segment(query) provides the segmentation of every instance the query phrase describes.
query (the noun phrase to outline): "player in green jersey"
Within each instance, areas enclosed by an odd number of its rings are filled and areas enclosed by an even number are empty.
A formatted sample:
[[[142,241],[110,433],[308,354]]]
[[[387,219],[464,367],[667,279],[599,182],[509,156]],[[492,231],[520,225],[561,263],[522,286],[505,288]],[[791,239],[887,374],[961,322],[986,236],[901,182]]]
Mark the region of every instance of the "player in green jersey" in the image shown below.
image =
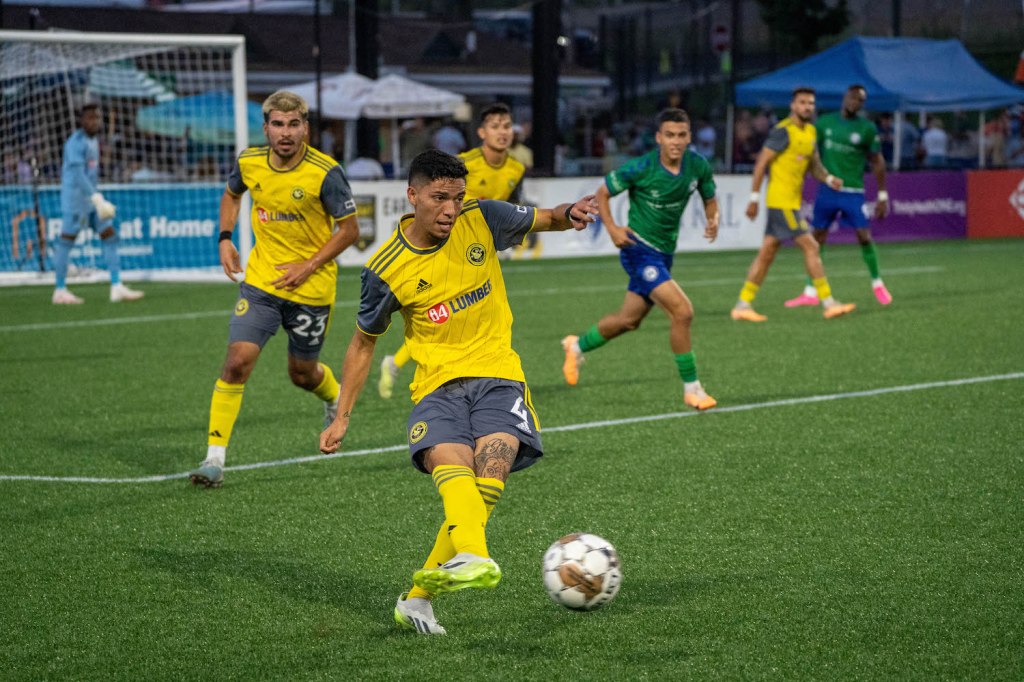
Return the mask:
[[[868,214],[865,204],[863,176],[866,162],[870,162],[871,169],[876,179],[878,190],[874,214],[875,219],[884,218],[888,208],[888,195],[885,182],[885,165],[877,130],[873,123],[859,114],[867,98],[866,88],[858,83],[847,88],[840,112],[824,115],[817,120],[818,144],[822,162],[828,172],[843,180],[843,187],[837,191],[826,185],[820,185],[816,196],[812,220],[813,234],[823,253],[831,225],[837,221],[839,228],[855,228],[862,255],[871,276],[872,288],[879,303],[887,305],[893,300],[880,275],[877,250],[871,235]],[[786,307],[817,305],[820,299],[809,281],[802,294],[785,302]]]
[[[697,191],[703,201],[706,218],[705,238],[713,242],[718,232],[719,212],[711,166],[701,155],[690,149],[691,130],[688,115],[682,109],[670,108],[658,114],[657,148],[609,173],[596,195],[601,218],[612,241],[620,251],[620,262],[630,277],[625,298],[619,310],[604,316],[585,333],[565,337],[561,342],[565,355],[563,371],[567,384],[574,385],[578,382],[580,365],[586,353],[604,345],[617,336],[636,329],[656,304],[670,317],[669,341],[684,388],[684,404],[699,410],[709,409],[718,403],[707,394],[698,379],[691,339],[691,328],[694,312],[690,300],[670,273],[682,215],[691,195]],[[617,225],[610,210],[610,197],[628,190],[630,203],[627,226]]]

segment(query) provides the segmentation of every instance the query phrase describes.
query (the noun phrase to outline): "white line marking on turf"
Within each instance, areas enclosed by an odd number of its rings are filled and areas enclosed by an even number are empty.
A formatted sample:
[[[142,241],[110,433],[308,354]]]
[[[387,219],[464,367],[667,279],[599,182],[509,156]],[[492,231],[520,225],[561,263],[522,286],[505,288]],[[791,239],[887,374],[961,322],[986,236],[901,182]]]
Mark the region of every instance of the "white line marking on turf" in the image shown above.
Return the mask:
[[[688,412],[670,413],[582,423],[545,428],[544,434],[599,428],[697,416],[702,414],[709,415],[847,399],[999,381],[1024,379],[1024,372],[1015,372],[1006,374],[913,384],[875,389],[786,399],[742,405],[719,407],[708,413]],[[342,452],[326,455],[315,455],[224,467],[225,472],[239,471],[323,461],[337,458],[381,454],[406,450],[408,445],[399,445]],[[128,478],[77,477],[24,475],[0,475],[0,481],[30,481],[72,483],[141,483],[156,482],[187,478],[188,472]]]
[[[197,319],[211,317],[230,317],[232,309],[207,311],[85,320],[34,323],[0,326],[0,333],[8,332],[33,331],[168,321]],[[540,289],[514,289],[508,293],[515,298],[531,296],[576,293],[592,293],[608,291],[625,291],[625,283],[618,282],[612,285],[565,287],[555,287]],[[725,278],[692,280],[681,279],[681,283],[686,288],[709,286],[723,286],[734,285],[742,281],[734,277]],[[913,266],[904,268],[888,268],[885,275],[916,274],[941,272],[945,268],[934,266]],[[830,277],[863,276],[862,270],[830,272]],[[354,300],[338,300],[335,305],[336,309],[357,307],[358,302]]]

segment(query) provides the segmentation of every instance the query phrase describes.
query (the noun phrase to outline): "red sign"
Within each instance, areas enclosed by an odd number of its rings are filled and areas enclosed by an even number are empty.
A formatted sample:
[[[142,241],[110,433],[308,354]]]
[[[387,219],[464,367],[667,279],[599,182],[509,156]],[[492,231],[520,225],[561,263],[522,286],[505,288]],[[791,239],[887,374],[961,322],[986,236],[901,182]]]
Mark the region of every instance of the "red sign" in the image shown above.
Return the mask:
[[[976,171],[968,172],[967,227],[968,238],[1024,237],[1024,170],[1002,170],[1000,171]]]

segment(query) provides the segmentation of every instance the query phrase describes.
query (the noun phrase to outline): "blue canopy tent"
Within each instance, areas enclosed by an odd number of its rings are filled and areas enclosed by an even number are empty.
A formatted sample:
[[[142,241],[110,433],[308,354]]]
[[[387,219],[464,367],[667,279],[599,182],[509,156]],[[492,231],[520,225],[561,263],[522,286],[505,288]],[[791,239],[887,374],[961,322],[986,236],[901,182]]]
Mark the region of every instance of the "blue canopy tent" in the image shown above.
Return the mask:
[[[935,40],[916,38],[890,38],[856,37],[780,70],[736,85],[735,105],[785,107],[789,105],[792,90],[799,86],[814,87],[818,109],[838,109],[848,85],[859,83],[868,88],[870,109],[896,112],[897,130],[901,125],[903,111],[982,111],[1024,101],[1024,90],[1004,82],[984,69],[957,40]],[[893,156],[898,159],[898,149]]]
[[[143,131],[170,137],[183,137],[187,128],[191,142],[232,146],[235,142],[234,104],[231,93],[220,91],[212,91],[194,96],[182,97],[140,108],[136,116],[136,127]],[[248,141],[250,145],[264,144],[262,108],[257,104],[247,101]]]

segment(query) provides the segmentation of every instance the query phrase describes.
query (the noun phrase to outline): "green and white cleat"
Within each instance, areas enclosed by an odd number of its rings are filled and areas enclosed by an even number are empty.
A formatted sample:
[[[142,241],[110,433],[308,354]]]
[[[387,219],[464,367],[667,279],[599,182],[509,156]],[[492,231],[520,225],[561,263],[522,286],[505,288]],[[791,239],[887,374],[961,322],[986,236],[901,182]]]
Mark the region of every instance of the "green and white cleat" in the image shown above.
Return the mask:
[[[414,584],[430,593],[435,595],[467,588],[495,588],[501,577],[501,570],[494,560],[467,553],[460,553],[443,565],[435,569],[420,569],[413,574]]]
[[[446,630],[437,621],[434,616],[430,600],[420,598],[408,599],[408,592],[400,594],[394,610],[394,618],[396,623],[403,628],[415,631],[419,634],[428,635],[446,635]]]
[[[203,462],[199,468],[189,473],[189,477],[193,485],[202,486],[209,488],[220,488],[223,482],[223,467],[213,463]]]

